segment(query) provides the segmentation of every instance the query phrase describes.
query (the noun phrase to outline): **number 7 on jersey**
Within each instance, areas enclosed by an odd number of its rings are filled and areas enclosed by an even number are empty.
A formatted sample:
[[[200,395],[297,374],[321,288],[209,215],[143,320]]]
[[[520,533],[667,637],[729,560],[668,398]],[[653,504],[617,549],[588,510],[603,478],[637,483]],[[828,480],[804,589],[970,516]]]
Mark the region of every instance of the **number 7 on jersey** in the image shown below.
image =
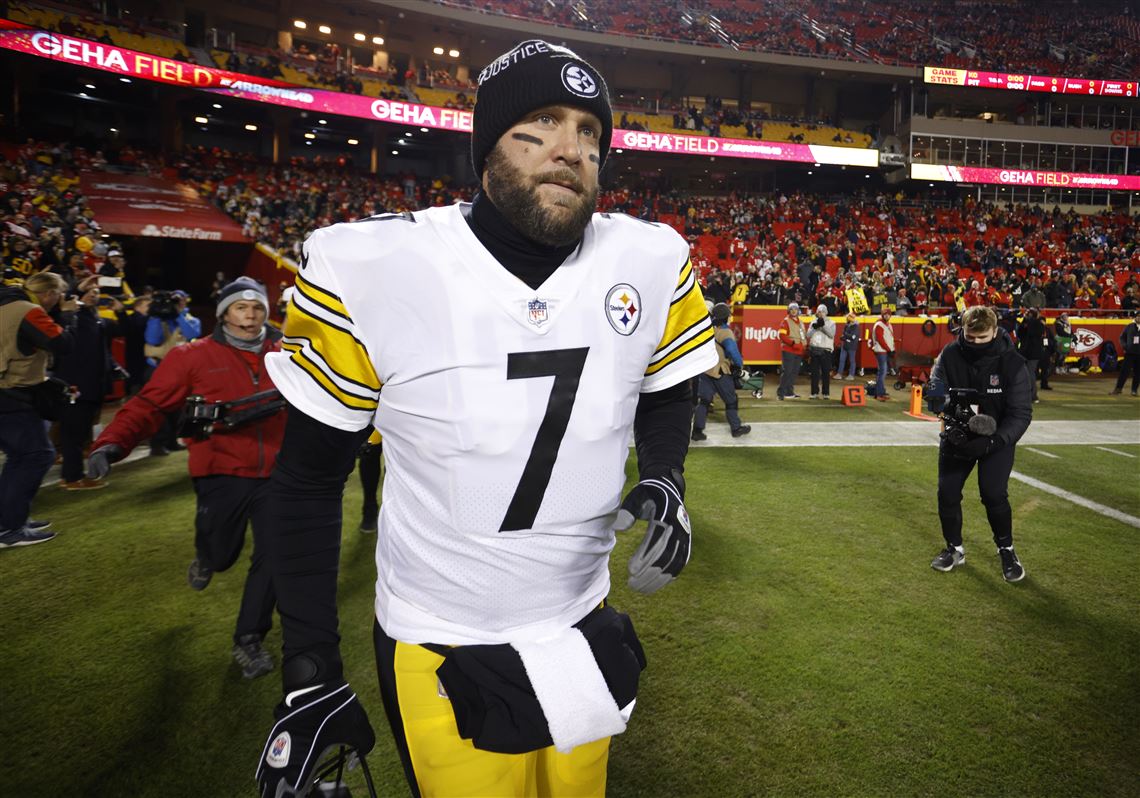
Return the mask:
[[[567,430],[581,376],[589,349],[582,348],[509,353],[507,363],[507,380],[546,377],[554,377],[548,404],[520,479],[499,530],[500,532],[532,529],[551,476],[561,442]]]

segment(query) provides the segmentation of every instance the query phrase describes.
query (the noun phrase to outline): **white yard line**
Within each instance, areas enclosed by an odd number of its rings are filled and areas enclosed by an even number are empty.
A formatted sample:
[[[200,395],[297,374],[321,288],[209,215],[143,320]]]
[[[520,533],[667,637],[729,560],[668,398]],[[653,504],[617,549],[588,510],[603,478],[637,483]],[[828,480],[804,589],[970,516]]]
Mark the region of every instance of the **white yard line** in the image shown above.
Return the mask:
[[[1013,470],[1011,477],[1023,483],[1047,493],[1103,515],[1135,528],[1140,528],[1140,518],[1128,514],[1090,500],[1078,495],[1020,473]]]
[[[1097,446],[1096,449],[1121,456],[1135,459],[1136,455],[1129,453],[1106,447],[1101,446]]]
[[[1025,450],[1044,456],[1048,458],[1056,459],[1060,459],[1059,456],[1045,451],[1029,447],[1024,447]]]

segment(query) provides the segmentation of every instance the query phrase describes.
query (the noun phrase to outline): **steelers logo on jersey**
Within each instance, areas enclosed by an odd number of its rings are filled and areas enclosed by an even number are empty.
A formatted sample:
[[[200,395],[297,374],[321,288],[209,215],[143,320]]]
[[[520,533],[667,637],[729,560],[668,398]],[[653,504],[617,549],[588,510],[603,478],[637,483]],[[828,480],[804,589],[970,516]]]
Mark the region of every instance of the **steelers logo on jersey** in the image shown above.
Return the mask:
[[[633,333],[637,327],[641,317],[641,299],[636,289],[631,285],[622,283],[611,288],[607,295],[605,303],[606,316],[613,329],[620,334],[628,336]]]

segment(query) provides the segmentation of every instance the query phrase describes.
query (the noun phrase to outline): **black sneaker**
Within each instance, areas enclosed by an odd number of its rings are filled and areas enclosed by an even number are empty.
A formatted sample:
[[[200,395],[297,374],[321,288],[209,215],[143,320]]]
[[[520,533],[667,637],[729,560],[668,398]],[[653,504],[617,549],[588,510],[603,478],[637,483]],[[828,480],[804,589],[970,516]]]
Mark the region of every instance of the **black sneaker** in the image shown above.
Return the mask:
[[[43,532],[50,528],[52,524],[50,520],[38,520],[29,518],[25,523],[25,527],[35,532]]]
[[[241,666],[243,678],[254,679],[267,674],[273,670],[274,664],[271,656],[263,647],[260,636],[253,634],[239,637],[231,652],[235,661]]]
[[[191,588],[197,591],[205,589],[211,581],[213,573],[212,569],[200,562],[199,558],[195,558],[191,563],[188,570],[188,583]]]
[[[6,530],[0,530],[0,548],[21,547],[49,541],[55,537],[55,533],[42,530],[33,530],[26,525],[18,529]]]
[[[741,425],[741,426],[731,431],[731,434],[734,438],[743,436],[749,434],[751,430],[751,425]]]
[[[936,570],[944,572],[949,572],[954,568],[965,563],[966,560],[964,550],[952,546],[948,546],[938,554],[931,563],[931,567]]]
[[[707,439],[707,436],[703,429],[693,428],[691,435],[691,439],[694,441],[703,441]]]
[[[1012,547],[1007,548],[999,548],[998,552],[1001,560],[1004,579],[1008,582],[1017,582],[1022,580],[1025,576],[1025,571]]]

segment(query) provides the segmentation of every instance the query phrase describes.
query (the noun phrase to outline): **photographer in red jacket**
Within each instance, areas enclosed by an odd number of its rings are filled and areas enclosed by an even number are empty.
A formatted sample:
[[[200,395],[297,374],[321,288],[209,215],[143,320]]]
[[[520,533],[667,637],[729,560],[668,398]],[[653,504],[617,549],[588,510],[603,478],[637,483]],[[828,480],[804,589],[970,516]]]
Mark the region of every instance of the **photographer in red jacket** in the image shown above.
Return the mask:
[[[285,412],[279,411],[230,429],[216,423],[213,434],[189,442],[189,469],[197,496],[195,558],[189,567],[188,582],[195,591],[205,589],[215,571],[226,571],[236,562],[243,546],[247,524],[252,524],[254,548],[235,629],[233,655],[246,678],[260,677],[273,669],[272,659],[261,643],[271,626],[275,599],[270,573],[265,566],[266,502],[268,483],[284,431]],[[93,445],[87,470],[98,479],[140,442],[156,434],[168,414],[181,410],[190,396],[201,396],[205,406],[241,400],[274,387],[264,365],[265,354],[278,350],[280,334],[266,323],[268,300],[263,285],[244,276],[226,285],[219,294],[217,308],[218,323],[212,335],[170,350],[141,391],[124,405]]]

